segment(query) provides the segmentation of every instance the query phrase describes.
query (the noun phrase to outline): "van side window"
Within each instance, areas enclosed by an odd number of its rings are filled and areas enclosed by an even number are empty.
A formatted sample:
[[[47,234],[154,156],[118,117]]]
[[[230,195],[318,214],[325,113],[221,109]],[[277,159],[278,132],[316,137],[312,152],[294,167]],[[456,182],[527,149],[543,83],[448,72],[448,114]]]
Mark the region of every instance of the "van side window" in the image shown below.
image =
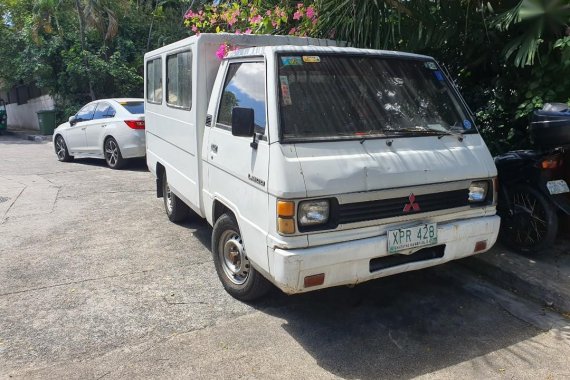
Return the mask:
[[[151,103],[155,103],[159,104],[162,103],[162,58],[157,58],[147,62],[147,101]]]
[[[217,126],[225,129],[231,128],[232,112],[233,108],[238,106],[242,107],[254,109],[255,129],[257,133],[264,133],[266,125],[265,94],[265,64],[262,62],[245,62],[243,63],[233,63],[229,66],[219,107],[217,119]]]
[[[191,109],[192,105],[192,53],[189,51],[184,51],[167,57],[167,86],[166,90],[167,104],[172,106],[179,107],[186,109]]]

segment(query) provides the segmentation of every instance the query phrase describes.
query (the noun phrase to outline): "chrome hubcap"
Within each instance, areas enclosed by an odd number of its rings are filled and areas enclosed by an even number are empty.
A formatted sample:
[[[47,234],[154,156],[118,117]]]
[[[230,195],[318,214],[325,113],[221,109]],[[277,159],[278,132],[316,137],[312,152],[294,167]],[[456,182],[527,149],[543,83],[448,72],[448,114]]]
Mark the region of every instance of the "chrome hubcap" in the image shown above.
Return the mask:
[[[166,183],[165,188],[165,193],[164,195],[166,200],[166,204],[168,211],[169,214],[172,213],[172,193],[168,184],[169,183]]]
[[[106,144],[105,153],[107,161],[108,162],[110,166],[115,166],[117,162],[119,153],[119,150],[117,145],[114,140],[108,140]]]
[[[227,230],[222,235],[219,243],[218,252],[224,273],[235,285],[243,285],[246,281],[250,272],[250,264],[247,258],[243,242],[239,234],[232,230]]]

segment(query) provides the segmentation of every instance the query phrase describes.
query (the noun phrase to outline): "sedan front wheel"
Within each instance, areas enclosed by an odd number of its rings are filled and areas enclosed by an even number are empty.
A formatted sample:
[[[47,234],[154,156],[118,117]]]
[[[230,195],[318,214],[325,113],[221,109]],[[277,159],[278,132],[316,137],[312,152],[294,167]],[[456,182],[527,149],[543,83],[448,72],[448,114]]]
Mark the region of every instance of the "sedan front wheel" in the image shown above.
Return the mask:
[[[58,135],[55,140],[54,145],[55,150],[58,160],[62,162],[68,162],[72,161],[74,157],[69,154],[66,144],[62,136]]]

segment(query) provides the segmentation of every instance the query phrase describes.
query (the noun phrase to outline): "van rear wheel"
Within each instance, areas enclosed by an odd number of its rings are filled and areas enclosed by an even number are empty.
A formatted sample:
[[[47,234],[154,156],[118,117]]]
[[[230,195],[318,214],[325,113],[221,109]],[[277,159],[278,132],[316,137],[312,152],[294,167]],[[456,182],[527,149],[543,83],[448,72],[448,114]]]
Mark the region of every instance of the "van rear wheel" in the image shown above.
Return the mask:
[[[238,226],[233,215],[227,214],[223,214],[214,225],[212,235],[212,252],[214,262],[218,276],[226,291],[235,298],[242,301],[253,301],[265,295],[271,288],[271,284],[257,271],[252,267],[248,259],[244,243]]]
[[[163,197],[166,214],[171,222],[180,222],[188,218],[189,212],[189,207],[179,198],[172,192],[168,183],[166,173],[165,171],[162,178],[163,193]]]

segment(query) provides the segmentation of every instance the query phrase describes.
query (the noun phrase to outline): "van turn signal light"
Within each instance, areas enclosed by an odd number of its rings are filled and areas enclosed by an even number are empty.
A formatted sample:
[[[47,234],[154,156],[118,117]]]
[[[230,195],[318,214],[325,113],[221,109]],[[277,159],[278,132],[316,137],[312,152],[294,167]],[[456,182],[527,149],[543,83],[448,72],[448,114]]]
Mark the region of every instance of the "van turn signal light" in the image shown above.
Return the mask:
[[[295,232],[295,224],[293,219],[287,218],[278,218],[278,231],[283,234],[294,234]]]
[[[295,213],[295,203],[291,201],[281,201],[281,200],[277,202],[277,213],[279,217],[293,217]]]
[[[295,234],[295,222],[294,218],[295,212],[295,202],[291,201],[278,200],[277,203],[277,222],[278,232],[282,234]]]

